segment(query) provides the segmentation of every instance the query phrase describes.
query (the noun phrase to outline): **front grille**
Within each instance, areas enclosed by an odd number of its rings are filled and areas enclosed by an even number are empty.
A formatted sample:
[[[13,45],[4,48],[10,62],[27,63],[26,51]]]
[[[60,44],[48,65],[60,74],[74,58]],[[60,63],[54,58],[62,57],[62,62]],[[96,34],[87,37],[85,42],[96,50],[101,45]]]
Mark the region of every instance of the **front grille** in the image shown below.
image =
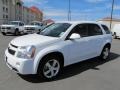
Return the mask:
[[[9,48],[8,49],[9,54],[14,55],[15,55],[15,51]]]
[[[4,27],[0,28],[3,29],[7,29]]]
[[[11,29],[11,27],[3,27],[0,29]]]
[[[30,27],[26,27],[25,30],[34,30],[36,29],[31,27],[30,29]]]

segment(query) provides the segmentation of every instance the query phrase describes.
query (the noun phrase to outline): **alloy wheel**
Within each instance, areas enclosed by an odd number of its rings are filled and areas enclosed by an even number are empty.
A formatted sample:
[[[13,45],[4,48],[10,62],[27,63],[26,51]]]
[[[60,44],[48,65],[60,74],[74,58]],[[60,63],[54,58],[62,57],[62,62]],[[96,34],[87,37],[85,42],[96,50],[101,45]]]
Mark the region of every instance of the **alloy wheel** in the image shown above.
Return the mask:
[[[52,59],[54,60],[48,60],[48,62],[44,65],[43,72],[44,76],[47,78],[52,78],[58,74],[60,69],[60,64],[58,60]]]
[[[103,59],[107,59],[109,55],[109,48],[105,48],[103,51]]]

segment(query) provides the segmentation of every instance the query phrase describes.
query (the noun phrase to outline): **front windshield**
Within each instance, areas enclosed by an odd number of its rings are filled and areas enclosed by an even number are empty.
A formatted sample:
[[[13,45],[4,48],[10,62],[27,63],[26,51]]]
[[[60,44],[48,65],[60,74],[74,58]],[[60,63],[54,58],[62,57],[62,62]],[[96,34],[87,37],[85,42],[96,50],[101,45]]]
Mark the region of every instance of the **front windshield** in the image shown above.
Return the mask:
[[[34,25],[33,21],[31,24],[30,22],[30,25]]]
[[[19,25],[19,23],[17,22],[10,22],[10,25]]]
[[[66,23],[57,23],[53,24],[47,27],[40,32],[40,35],[48,36],[55,37],[59,37],[63,35],[71,25],[72,24]]]

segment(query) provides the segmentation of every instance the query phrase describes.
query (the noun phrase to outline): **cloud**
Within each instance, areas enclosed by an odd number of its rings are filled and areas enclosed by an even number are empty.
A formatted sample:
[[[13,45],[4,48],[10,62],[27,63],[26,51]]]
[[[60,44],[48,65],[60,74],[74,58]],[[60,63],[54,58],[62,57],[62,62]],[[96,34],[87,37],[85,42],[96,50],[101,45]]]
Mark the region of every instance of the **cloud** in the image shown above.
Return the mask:
[[[42,5],[48,3],[48,0],[23,0],[23,2],[27,3],[29,6],[34,5]]]
[[[22,0],[25,2],[33,2],[35,0]]]
[[[114,10],[120,10],[120,5],[114,5]]]
[[[86,2],[92,3],[96,3],[108,1],[106,0],[86,0]]]
[[[48,9],[50,10],[46,10],[44,11],[45,15],[50,16],[66,16],[67,14],[66,10],[58,9]]]
[[[67,16],[68,16],[68,10],[67,9],[65,10],[65,9],[57,9],[52,7],[48,7],[48,8],[46,7],[46,10],[44,10],[45,19],[51,18],[52,19],[56,21],[63,21],[63,20],[67,20],[68,18]],[[90,12],[89,11],[91,11],[91,10],[79,11],[79,10],[72,11],[71,16],[72,17],[72,20],[79,21],[79,20],[93,20],[93,18],[89,18],[93,14]],[[88,11],[88,12],[87,12]]]

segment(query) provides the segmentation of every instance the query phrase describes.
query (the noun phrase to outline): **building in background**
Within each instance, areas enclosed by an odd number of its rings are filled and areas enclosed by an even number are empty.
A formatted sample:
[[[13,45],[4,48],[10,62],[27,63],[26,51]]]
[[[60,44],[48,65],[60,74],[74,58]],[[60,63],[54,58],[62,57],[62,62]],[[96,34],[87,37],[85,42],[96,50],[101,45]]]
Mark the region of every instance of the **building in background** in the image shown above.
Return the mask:
[[[32,21],[41,21],[42,23],[43,18],[43,14],[37,7],[33,6],[29,8],[25,6],[23,6],[23,13],[24,11],[23,16],[23,21],[27,24]]]
[[[51,19],[46,19],[48,20],[44,20],[43,23],[47,25],[48,24],[54,23],[55,22]]]
[[[28,23],[32,21],[42,21],[43,17],[43,13],[36,7],[34,6],[29,8],[24,6],[23,4],[24,4],[22,0],[0,0],[0,24],[7,23],[10,21],[18,21],[16,20],[25,21],[23,22]]]
[[[97,21],[105,24],[110,28],[110,26],[111,18],[109,17],[104,18]],[[114,18],[112,20],[112,24],[111,28],[113,28],[115,24],[120,24],[120,19]]]
[[[31,12],[35,14],[35,19],[38,20],[42,21],[43,17],[43,15],[42,11],[40,11],[37,7],[33,6],[29,8],[31,9],[29,10],[33,11]]]

